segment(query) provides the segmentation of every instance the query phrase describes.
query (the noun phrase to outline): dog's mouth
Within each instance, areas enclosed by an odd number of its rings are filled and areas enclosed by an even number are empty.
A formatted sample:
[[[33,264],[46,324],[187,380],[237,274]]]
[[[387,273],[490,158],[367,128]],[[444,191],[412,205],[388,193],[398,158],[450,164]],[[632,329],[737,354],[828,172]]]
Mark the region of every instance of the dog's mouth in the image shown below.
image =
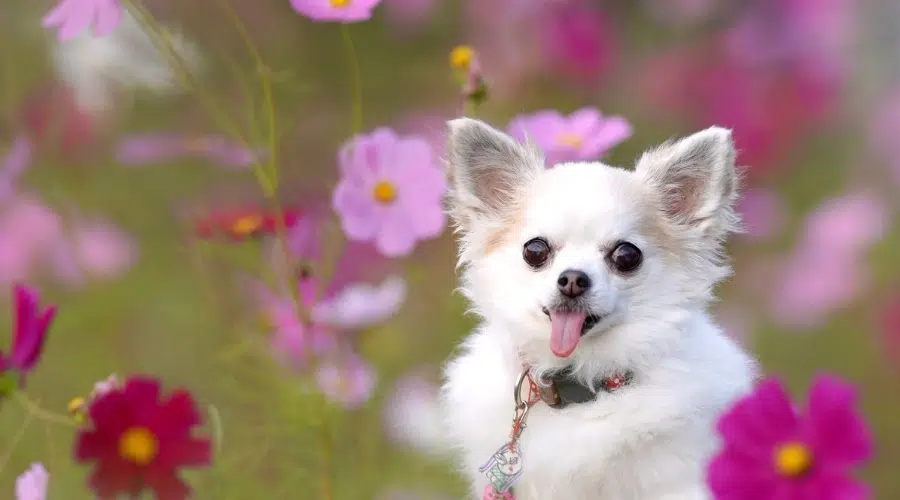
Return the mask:
[[[549,317],[551,324],[551,351],[558,357],[564,358],[570,356],[577,346],[581,338],[605,317],[603,315],[593,314],[581,309],[561,308],[549,309],[543,306],[542,311]]]

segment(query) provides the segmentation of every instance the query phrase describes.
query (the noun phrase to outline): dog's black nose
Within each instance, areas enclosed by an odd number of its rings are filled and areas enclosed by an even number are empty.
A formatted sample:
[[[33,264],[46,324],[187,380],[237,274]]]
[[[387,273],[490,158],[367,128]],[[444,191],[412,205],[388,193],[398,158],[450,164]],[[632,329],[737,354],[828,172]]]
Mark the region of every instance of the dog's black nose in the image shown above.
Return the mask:
[[[591,281],[588,275],[582,271],[572,270],[566,270],[560,274],[557,282],[559,291],[564,295],[571,298],[575,298],[580,296],[586,292],[591,286]]]

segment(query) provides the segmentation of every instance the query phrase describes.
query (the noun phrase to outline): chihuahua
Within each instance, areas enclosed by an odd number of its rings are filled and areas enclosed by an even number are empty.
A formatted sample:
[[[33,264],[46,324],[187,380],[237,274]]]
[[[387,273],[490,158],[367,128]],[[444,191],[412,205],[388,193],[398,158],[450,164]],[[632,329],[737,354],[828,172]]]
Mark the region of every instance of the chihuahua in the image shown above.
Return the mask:
[[[720,444],[714,426],[721,412],[751,389],[757,371],[755,362],[716,326],[707,312],[715,285],[731,274],[723,246],[728,234],[739,230],[740,220],[733,207],[738,195],[739,174],[735,166],[736,153],[730,131],[716,126],[645,152],[630,171],[596,162],[564,163],[547,167],[540,151],[530,143],[522,144],[479,120],[460,118],[448,123],[448,209],[460,239],[461,290],[482,321],[447,365],[440,397],[443,439],[457,450],[474,498],[532,500],[696,500],[710,498],[705,482],[707,463]]]

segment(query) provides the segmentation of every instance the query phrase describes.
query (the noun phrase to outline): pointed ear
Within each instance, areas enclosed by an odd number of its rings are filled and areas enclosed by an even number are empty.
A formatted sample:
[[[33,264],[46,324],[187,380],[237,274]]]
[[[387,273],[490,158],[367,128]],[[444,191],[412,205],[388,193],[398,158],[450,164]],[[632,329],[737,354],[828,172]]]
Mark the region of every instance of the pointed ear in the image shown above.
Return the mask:
[[[503,220],[514,205],[518,194],[544,167],[544,160],[538,149],[529,144],[522,145],[507,135],[478,120],[465,118],[448,121],[448,137],[447,148],[450,185],[448,196],[449,214],[463,231],[470,231],[475,223],[481,220],[495,222]]]
[[[660,194],[666,214],[674,223],[698,228],[705,235],[718,239],[723,238],[730,232],[739,230],[739,219],[732,207],[738,196],[739,176],[735,166],[736,152],[730,130],[719,127],[712,127],[675,142],[668,142],[643,154],[637,163],[636,173]]]

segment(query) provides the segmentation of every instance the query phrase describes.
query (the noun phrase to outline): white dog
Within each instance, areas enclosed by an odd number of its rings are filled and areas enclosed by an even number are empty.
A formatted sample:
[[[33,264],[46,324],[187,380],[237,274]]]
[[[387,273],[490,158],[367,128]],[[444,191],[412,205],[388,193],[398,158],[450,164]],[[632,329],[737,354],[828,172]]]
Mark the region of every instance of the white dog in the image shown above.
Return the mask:
[[[719,444],[713,427],[719,414],[753,385],[755,363],[719,330],[706,312],[715,285],[730,274],[722,246],[729,232],[736,231],[740,222],[732,207],[737,197],[738,176],[730,130],[714,127],[644,153],[633,172],[597,163],[566,163],[547,169],[540,153],[475,119],[449,121],[449,210],[460,235],[461,289],[483,321],[447,366],[441,400],[447,441],[460,449],[463,467],[475,498],[515,498],[519,500],[690,500],[710,498],[705,486],[705,466]],[[514,388],[525,369],[529,375],[521,379],[521,398],[533,402],[513,444]]]

